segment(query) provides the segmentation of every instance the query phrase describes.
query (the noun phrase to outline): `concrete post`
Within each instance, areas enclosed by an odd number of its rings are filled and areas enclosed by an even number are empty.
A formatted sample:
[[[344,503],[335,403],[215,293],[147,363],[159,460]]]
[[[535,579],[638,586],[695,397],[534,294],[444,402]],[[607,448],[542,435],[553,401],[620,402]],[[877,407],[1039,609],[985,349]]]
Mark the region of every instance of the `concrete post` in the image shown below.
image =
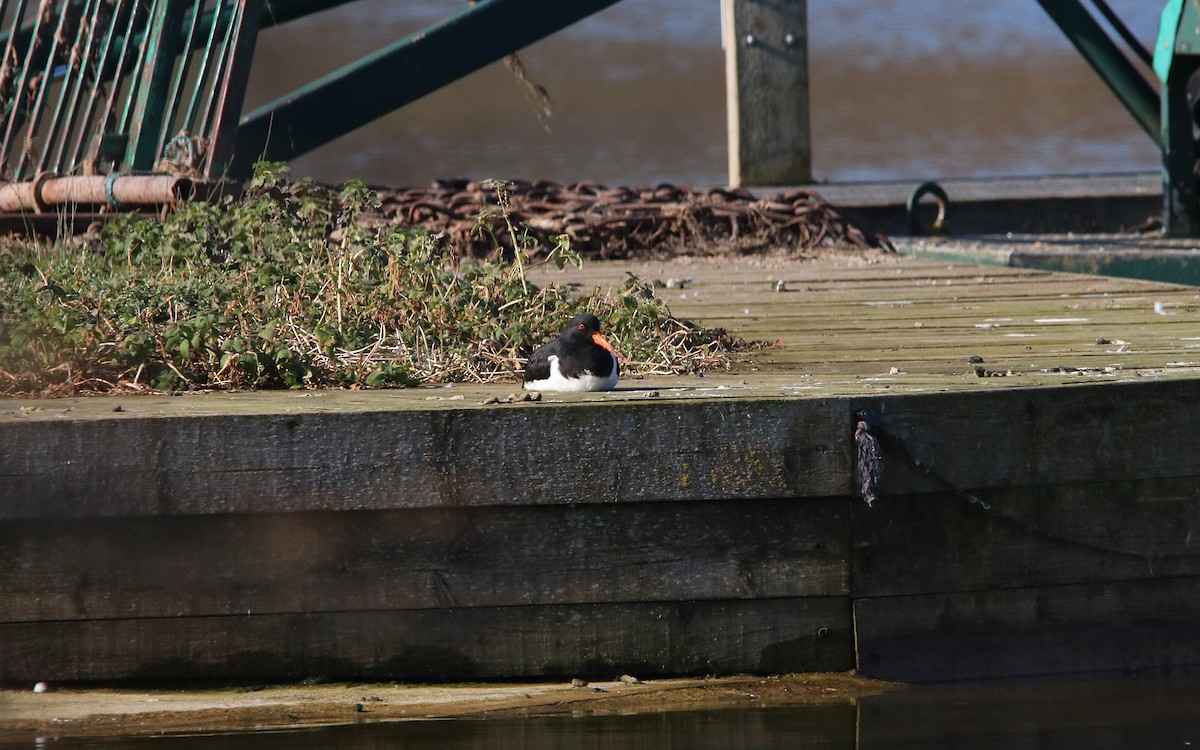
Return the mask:
[[[730,185],[778,186],[810,182],[812,178],[807,49],[807,0],[722,0],[722,36],[726,59],[727,105]]]

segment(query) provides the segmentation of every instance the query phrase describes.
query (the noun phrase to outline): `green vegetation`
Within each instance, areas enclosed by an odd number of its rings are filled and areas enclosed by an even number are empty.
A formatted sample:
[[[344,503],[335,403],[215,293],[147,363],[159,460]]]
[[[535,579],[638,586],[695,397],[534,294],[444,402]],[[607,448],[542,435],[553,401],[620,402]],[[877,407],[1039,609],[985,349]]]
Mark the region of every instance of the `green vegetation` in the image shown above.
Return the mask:
[[[585,308],[600,316],[631,372],[681,373],[723,364],[732,342],[720,331],[708,331],[672,317],[649,283],[633,278],[609,294],[574,295],[559,286],[536,287],[524,278],[534,249],[520,227],[507,227],[518,242],[511,262],[467,260],[435,234],[391,226],[368,229],[360,219],[376,206],[377,198],[361,183],[351,182],[339,193],[307,181],[289,182],[282,164],[261,164],[243,199],[219,204],[189,203],[162,220],[126,216],[106,224],[96,236],[51,244],[8,240],[0,249],[0,393],[54,395],[81,391],[403,386],[454,381],[514,381],[525,356]],[[548,252],[548,263],[580,262],[564,239]],[[509,222],[502,185],[498,187],[497,215],[480,217],[480,232],[492,221]]]

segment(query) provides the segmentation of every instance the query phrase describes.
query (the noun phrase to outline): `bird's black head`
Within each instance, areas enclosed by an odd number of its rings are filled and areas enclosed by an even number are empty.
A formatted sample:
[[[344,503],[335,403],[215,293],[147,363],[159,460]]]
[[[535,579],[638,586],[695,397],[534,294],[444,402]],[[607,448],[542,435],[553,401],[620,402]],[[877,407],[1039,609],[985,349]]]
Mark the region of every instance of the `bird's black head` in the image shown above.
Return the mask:
[[[596,316],[590,313],[583,313],[572,318],[563,331],[562,335],[565,337],[578,337],[590,339],[600,328],[600,321]]]

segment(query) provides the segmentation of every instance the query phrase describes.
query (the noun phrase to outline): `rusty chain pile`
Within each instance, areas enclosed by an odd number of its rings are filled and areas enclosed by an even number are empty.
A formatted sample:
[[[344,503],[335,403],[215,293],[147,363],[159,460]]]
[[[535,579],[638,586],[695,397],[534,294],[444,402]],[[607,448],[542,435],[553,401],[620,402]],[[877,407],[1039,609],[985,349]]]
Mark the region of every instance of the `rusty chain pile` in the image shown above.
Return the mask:
[[[528,232],[541,248],[552,247],[555,236],[568,235],[572,248],[586,257],[614,259],[673,253],[700,255],[743,254],[773,250],[801,252],[824,247],[891,248],[886,238],[861,231],[815,193],[791,190],[762,200],[747,191],[721,189],[697,190],[666,185],[650,188],[607,187],[590,183],[560,184],[545,182],[460,181],[439,181],[430,189],[378,190],[385,220],[444,234],[447,244],[479,258],[513,251],[508,222],[519,232]],[[509,216],[507,222],[499,209],[503,207]]]

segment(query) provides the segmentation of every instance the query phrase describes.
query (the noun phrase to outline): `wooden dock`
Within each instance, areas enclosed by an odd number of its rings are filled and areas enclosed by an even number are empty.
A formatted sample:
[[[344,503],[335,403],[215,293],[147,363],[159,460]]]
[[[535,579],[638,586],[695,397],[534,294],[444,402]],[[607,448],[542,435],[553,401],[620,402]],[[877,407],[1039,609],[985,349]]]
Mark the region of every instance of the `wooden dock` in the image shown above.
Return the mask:
[[[470,385],[401,391],[294,392],[0,401],[0,680],[379,678],[421,680],[847,670],[893,679],[930,680],[1200,664],[1200,458],[1192,435],[1200,417],[1200,288],[901,258],[830,258],[807,262],[760,259],[597,264],[543,277],[592,287],[637,275],[685,285],[659,290],[676,314],[783,345],[753,353],[729,372],[623,381],[613,393],[548,397],[539,403],[483,404],[517,387]],[[873,507],[854,493],[856,414],[870,412],[883,447],[883,473]]]

